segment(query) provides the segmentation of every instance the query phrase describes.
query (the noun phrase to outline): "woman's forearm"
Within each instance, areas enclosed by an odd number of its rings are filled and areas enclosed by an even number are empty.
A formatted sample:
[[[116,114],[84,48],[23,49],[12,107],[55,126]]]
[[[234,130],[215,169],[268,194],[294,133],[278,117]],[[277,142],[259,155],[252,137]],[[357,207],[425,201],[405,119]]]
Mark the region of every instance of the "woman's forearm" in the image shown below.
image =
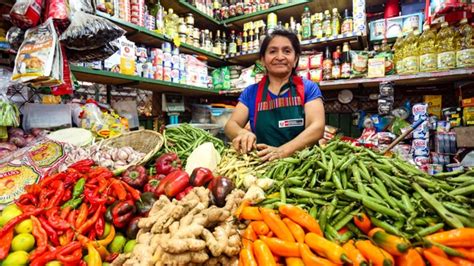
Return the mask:
[[[226,125],[224,131],[227,137],[231,140],[233,140],[244,128],[239,125],[236,121],[230,120],[229,120]]]

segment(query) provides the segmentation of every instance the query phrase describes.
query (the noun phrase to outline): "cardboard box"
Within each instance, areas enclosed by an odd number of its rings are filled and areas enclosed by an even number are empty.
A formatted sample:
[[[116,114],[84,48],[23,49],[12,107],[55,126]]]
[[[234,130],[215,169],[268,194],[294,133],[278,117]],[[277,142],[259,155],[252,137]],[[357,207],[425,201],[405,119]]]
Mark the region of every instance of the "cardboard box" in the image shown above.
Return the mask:
[[[452,129],[456,132],[457,136],[457,146],[458,148],[463,147],[467,148],[468,147],[474,147],[474,138],[472,137],[474,134],[474,126],[470,126],[472,127],[459,127]]]
[[[370,41],[380,41],[385,38],[390,39],[397,38],[399,33],[402,32],[405,37],[411,27],[413,30],[417,30],[422,31],[422,24],[424,20],[424,16],[423,13],[410,14],[412,15],[401,16],[390,18],[386,20],[384,19],[373,21],[369,23],[370,35]]]
[[[462,107],[474,107],[474,98],[466,98],[468,99],[463,99],[462,102]]]
[[[424,95],[424,103],[427,103],[428,105],[428,112],[430,115],[434,115],[438,117],[439,118],[441,118],[442,102],[442,95]]]

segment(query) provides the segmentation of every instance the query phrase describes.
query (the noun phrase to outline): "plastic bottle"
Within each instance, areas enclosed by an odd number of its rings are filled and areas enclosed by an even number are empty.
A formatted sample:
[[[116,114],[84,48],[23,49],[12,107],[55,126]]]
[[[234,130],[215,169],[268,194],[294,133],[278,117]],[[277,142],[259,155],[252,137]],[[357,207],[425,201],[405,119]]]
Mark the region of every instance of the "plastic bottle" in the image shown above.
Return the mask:
[[[474,30],[472,26],[468,22],[465,17],[460,23],[459,32],[461,37],[460,42],[460,49],[457,53],[456,59],[457,67],[470,67],[474,66],[474,45],[473,41],[474,35]]]
[[[407,74],[414,74],[418,72],[419,70],[419,65],[418,44],[418,39],[417,35],[420,33],[417,31],[409,31],[405,41],[405,48],[404,46],[405,52],[404,62],[405,72]]]
[[[423,33],[420,37],[418,43],[419,41],[418,51],[420,58],[420,72],[426,72],[435,71],[437,68],[437,64],[436,41],[436,34],[434,30],[430,29],[430,25],[425,25],[423,28]]]
[[[438,58],[437,56],[438,62],[438,69],[443,70],[451,69],[456,67],[456,56],[454,40],[455,36],[454,30],[449,26],[447,22],[443,22],[441,26],[441,30],[439,32],[437,36],[437,46]]]
[[[311,37],[311,15],[308,6],[305,6],[301,21],[302,21],[302,39],[305,40],[310,39]]]
[[[341,22],[341,18],[337,8],[333,8],[332,12],[332,16],[331,27],[332,36],[336,36],[336,35],[340,34],[341,28],[340,26]]]
[[[403,51],[404,47],[404,40],[403,35],[404,34],[400,33],[399,34],[394,45],[393,44],[392,50],[394,54],[394,63],[396,68],[396,72],[399,74],[400,74],[404,73],[403,56],[404,56]]]
[[[158,1],[155,8],[156,8],[156,29],[155,31],[160,34],[164,34],[164,31],[163,31],[165,27],[164,26],[164,10],[160,3],[160,1]]]
[[[277,23],[278,19],[276,14],[272,12],[273,13],[268,14],[267,19],[267,29],[270,34],[277,25]]]
[[[315,14],[315,20],[312,27],[312,37],[315,38],[321,38],[323,37],[322,20],[322,13],[319,13]]]
[[[341,32],[342,34],[347,33],[352,33],[353,31],[353,18],[351,17],[349,12],[348,9],[345,9],[344,12],[344,18],[343,22],[341,26]]]
[[[328,37],[332,36],[331,18],[331,14],[330,14],[329,10],[325,10],[324,15],[324,19],[322,23],[323,33],[324,37]]]

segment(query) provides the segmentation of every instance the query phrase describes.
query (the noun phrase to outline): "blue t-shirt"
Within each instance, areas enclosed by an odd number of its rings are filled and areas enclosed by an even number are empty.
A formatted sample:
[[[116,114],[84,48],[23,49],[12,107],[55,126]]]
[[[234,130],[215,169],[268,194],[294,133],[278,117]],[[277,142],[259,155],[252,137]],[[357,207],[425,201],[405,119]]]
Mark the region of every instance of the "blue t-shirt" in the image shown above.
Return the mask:
[[[249,110],[249,119],[251,127],[253,132],[255,132],[254,126],[255,102],[257,97],[258,87],[258,83],[249,86],[242,92],[238,100],[245,105]],[[303,79],[304,91],[305,97],[304,104],[318,98],[322,98],[322,94],[317,84],[307,79]],[[270,91],[269,92],[271,99],[274,99],[280,97],[288,97],[289,90],[283,94],[279,96],[274,94]]]

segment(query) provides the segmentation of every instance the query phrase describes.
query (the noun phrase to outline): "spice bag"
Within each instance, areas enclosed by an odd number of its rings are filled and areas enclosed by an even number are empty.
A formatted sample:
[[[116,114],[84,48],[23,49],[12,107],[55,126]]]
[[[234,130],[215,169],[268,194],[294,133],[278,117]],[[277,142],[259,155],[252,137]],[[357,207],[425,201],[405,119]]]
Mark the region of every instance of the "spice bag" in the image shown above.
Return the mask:
[[[16,26],[23,29],[26,29],[37,26],[40,20],[42,11],[43,4],[43,0],[17,0],[13,6],[10,12],[11,22]]]

